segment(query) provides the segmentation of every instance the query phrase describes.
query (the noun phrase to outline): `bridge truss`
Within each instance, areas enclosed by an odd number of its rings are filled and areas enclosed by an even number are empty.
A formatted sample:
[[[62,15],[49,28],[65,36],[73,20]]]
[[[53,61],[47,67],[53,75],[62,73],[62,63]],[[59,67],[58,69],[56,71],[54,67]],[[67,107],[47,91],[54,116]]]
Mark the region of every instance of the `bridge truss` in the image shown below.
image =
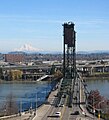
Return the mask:
[[[64,39],[63,40],[63,79],[62,79],[59,91],[59,98],[60,96],[60,99],[63,94],[68,96],[68,105],[70,105],[71,107],[73,94],[74,85],[76,77],[76,60],[75,49],[76,33],[74,29],[74,24],[71,22],[67,22],[69,23],[64,23],[63,26],[64,31],[63,32]]]

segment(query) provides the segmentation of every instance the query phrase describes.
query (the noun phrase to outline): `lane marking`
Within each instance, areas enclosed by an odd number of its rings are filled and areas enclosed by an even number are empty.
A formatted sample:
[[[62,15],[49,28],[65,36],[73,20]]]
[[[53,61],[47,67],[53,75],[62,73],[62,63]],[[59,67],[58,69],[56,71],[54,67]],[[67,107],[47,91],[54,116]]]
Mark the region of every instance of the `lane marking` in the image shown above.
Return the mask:
[[[62,120],[64,113],[65,113],[66,105],[68,97],[67,95],[65,102],[64,107],[62,110],[60,120]]]

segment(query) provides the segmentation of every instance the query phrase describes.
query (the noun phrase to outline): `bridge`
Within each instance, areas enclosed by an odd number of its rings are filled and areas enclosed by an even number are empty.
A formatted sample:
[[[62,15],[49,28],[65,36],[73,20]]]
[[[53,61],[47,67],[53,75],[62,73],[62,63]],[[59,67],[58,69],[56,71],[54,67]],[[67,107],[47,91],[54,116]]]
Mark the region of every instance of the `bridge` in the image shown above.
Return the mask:
[[[38,108],[32,111],[31,113],[29,112],[22,113],[21,116],[17,115],[7,116],[2,117],[1,119],[6,120],[81,120],[97,120],[97,118],[87,112],[86,107],[85,100],[86,102],[86,97],[85,92],[87,92],[87,90],[85,90],[85,84],[79,73],[78,77],[76,77],[74,88],[72,103],[71,107],[70,105],[69,107],[69,94],[62,95],[60,99],[58,96],[58,94],[60,90],[60,86],[63,79],[62,77],[60,84],[58,84],[58,87],[53,91],[52,91],[47,100],[45,104],[44,104]],[[56,114],[57,112],[62,114],[58,114],[61,116],[57,116]]]
[[[80,73],[77,72],[76,63],[75,45],[76,39],[76,33],[74,29],[74,23],[70,22],[69,23],[65,23],[63,24],[64,32],[64,40],[63,49],[64,47],[63,54],[63,77],[60,81],[60,82],[54,90],[55,91],[52,91],[47,100],[45,104],[44,104],[39,108],[34,111],[31,112],[35,113],[30,115],[29,120],[93,120],[97,120],[97,117],[94,116],[87,111],[86,106],[87,97],[88,91],[82,78]],[[26,115],[22,115],[20,118],[20,119],[24,120],[24,119]],[[18,120],[19,120],[19,118],[19,117],[15,119]],[[9,119],[12,120],[12,119],[13,118]]]
[[[77,72],[76,63],[75,45],[76,37],[76,33],[74,29],[74,24],[72,23],[65,23],[63,24],[64,32],[64,42],[63,49],[64,47],[63,54],[63,77],[60,81],[60,84],[58,84],[58,89],[52,92],[51,93],[47,101],[47,104],[46,104],[37,110],[36,111],[36,116],[32,119],[35,120],[87,120],[98,119],[95,117],[87,111],[86,106],[87,97],[88,91],[82,78],[80,73]]]
[[[85,85],[83,84],[85,84],[81,77],[79,77],[79,74],[75,81],[74,89],[73,93],[72,104],[69,104],[69,94],[65,94],[66,92],[60,97],[58,96],[60,89],[60,88],[61,82],[60,85],[58,85],[58,89],[57,89],[54,91],[52,91],[48,99],[47,100],[47,104],[45,104],[36,110],[36,116],[32,119],[35,120],[81,120],[79,119],[84,120],[93,120],[93,119],[97,120],[98,119],[91,114],[89,114],[86,108],[86,93],[89,91],[85,90]],[[60,116],[57,116],[56,114],[57,112],[60,113]],[[63,78],[62,77],[61,81],[62,83]]]

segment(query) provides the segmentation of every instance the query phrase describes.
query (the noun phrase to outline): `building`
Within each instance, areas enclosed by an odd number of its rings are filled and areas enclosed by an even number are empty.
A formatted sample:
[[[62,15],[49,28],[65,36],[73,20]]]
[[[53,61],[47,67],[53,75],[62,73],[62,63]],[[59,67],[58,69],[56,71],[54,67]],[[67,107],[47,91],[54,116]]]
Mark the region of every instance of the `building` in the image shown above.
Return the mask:
[[[22,54],[5,54],[5,62],[15,63],[16,62],[23,62],[24,60],[24,55]]]

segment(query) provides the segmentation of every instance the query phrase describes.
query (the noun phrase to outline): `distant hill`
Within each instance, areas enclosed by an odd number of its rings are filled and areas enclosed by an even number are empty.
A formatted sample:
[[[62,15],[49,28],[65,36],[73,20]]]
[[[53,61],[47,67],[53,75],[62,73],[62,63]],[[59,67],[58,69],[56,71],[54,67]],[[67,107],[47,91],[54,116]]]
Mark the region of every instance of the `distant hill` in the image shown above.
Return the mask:
[[[64,54],[60,51],[13,51],[11,52],[7,52],[10,54]],[[102,51],[99,50],[95,51],[78,51],[75,53],[80,54],[86,55],[85,54],[87,55],[88,54],[109,54],[109,53],[108,49],[107,51]]]
[[[11,51],[13,52],[8,52],[8,54],[27,54],[25,52],[21,51]]]
[[[109,51],[109,50],[96,50],[92,51],[77,51],[77,54],[94,54],[107,53],[108,55]]]

